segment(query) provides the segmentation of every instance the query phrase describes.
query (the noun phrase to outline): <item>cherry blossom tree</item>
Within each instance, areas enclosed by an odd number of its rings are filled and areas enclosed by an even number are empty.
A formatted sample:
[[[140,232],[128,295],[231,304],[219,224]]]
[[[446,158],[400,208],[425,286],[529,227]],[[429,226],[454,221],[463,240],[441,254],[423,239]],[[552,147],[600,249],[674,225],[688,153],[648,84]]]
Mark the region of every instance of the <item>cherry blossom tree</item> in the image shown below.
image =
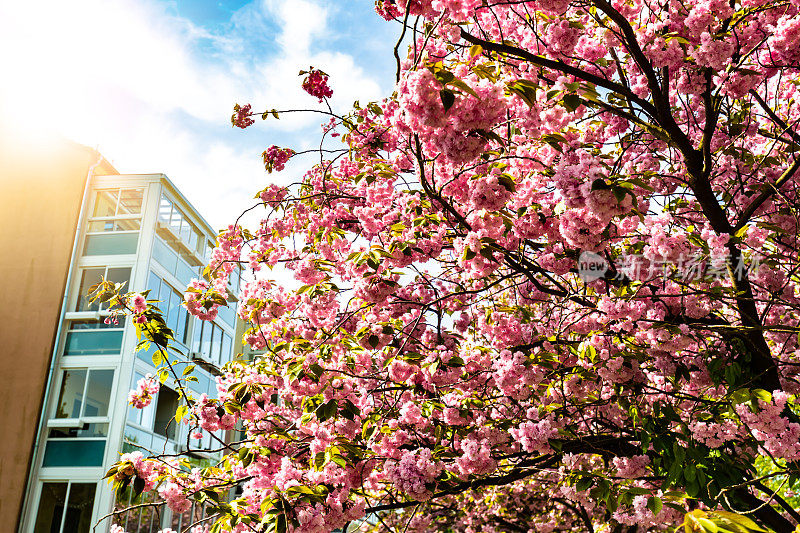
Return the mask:
[[[250,325],[243,341],[260,354],[251,362],[229,362],[218,379],[219,399],[186,397],[179,419],[210,431],[241,429],[242,439],[221,443],[219,465],[191,471],[174,459],[125,456],[108,473],[115,485],[158,490],[178,512],[191,499],[208,502],[217,514],[212,531],[326,532],[337,528],[385,531],[657,531],[684,524],[686,531],[794,531],[800,520],[794,496],[800,477],[798,262],[800,135],[800,17],[798,3],[780,0],[380,0],[377,13],[401,26],[394,95],[340,114],[327,105],[335,81],[316,69],[302,72],[304,89],[324,104],[323,148],[300,182],[288,187],[270,185],[258,195],[265,216],[256,228],[234,224],[221,233],[205,279],[194,282],[185,296],[188,311],[208,320],[225,301],[227,277],[237,264],[251,273],[239,296],[238,315]],[[164,347],[171,339],[153,304],[139,301],[137,326],[144,337]],[[250,104],[236,107],[233,122],[240,128],[296,110],[253,110]],[[277,171],[302,152],[272,146],[262,154],[267,169]],[[273,268],[287,268],[297,285],[271,282]],[[112,296],[133,309],[132,294]]]

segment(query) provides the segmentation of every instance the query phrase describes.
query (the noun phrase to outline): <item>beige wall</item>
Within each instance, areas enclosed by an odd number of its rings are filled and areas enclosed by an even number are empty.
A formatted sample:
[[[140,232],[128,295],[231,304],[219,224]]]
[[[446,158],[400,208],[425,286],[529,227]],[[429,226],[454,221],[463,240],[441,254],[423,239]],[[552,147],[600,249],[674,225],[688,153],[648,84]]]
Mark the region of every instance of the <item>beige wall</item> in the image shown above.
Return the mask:
[[[2,378],[0,389],[0,424],[3,434],[0,440],[0,532],[14,532],[17,528],[56,331],[85,181],[89,167],[97,161],[98,155],[94,150],[66,141],[51,141],[40,145],[24,143],[0,131],[0,371]],[[94,172],[98,174],[113,174],[117,171],[104,161]]]

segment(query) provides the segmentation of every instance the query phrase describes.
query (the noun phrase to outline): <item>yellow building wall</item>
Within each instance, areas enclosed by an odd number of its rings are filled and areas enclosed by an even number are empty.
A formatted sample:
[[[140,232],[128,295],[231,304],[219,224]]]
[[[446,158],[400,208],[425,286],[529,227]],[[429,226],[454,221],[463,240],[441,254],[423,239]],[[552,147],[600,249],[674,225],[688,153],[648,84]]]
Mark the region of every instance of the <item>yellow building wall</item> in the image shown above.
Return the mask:
[[[54,342],[85,182],[89,168],[97,162],[99,156],[94,150],[65,140],[40,144],[23,143],[0,130],[0,373],[2,377],[0,394],[0,532],[13,532],[17,529]],[[95,174],[117,174],[116,170],[105,160],[95,170]]]

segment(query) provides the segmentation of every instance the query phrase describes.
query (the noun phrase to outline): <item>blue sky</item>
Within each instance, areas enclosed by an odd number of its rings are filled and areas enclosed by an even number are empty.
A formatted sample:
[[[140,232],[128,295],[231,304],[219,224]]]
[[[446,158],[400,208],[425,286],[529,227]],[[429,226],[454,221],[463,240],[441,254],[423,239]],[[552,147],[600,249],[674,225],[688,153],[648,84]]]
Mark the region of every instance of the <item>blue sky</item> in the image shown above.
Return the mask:
[[[399,28],[375,15],[372,0],[229,0],[225,1],[189,0],[47,0],[35,3],[0,0],[0,119],[18,125],[30,138],[56,133],[99,149],[123,173],[165,172],[213,225],[219,228],[231,221],[269,181],[297,179],[308,162],[292,164],[281,174],[266,175],[260,163],[260,152],[272,144],[300,149],[319,143],[319,117],[285,116],[279,121],[260,122],[246,130],[231,128],[229,120],[234,103],[253,103],[254,109],[319,106],[317,101],[300,90],[299,70],[313,65],[330,73],[334,108],[346,111],[356,99],[366,102],[391,93],[395,68],[392,49]]]

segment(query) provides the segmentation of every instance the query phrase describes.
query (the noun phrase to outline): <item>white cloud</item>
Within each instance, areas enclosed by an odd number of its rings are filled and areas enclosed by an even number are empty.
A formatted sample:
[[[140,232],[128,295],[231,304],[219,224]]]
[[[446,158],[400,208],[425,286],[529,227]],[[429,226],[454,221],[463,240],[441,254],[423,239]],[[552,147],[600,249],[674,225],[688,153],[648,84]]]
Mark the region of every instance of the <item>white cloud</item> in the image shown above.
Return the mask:
[[[252,102],[255,108],[302,108],[318,106],[316,100],[301,91],[298,70],[313,65],[330,73],[335,105],[344,110],[356,99],[374,99],[380,96],[379,86],[349,54],[320,48],[315,43],[330,30],[328,10],[312,0],[259,0],[240,9],[223,31],[209,31],[173,14],[167,4],[138,0],[50,0],[42,2],[0,2],[0,69],[5,80],[0,86],[0,120],[13,121],[21,128],[52,129],[85,144],[98,147],[122,172],[164,172],[178,185],[213,225],[221,226],[250,202],[251,196],[268,182],[258,158],[260,144],[285,144],[297,135],[318,136],[319,116],[285,116],[241,133],[227,126],[234,102]]]

